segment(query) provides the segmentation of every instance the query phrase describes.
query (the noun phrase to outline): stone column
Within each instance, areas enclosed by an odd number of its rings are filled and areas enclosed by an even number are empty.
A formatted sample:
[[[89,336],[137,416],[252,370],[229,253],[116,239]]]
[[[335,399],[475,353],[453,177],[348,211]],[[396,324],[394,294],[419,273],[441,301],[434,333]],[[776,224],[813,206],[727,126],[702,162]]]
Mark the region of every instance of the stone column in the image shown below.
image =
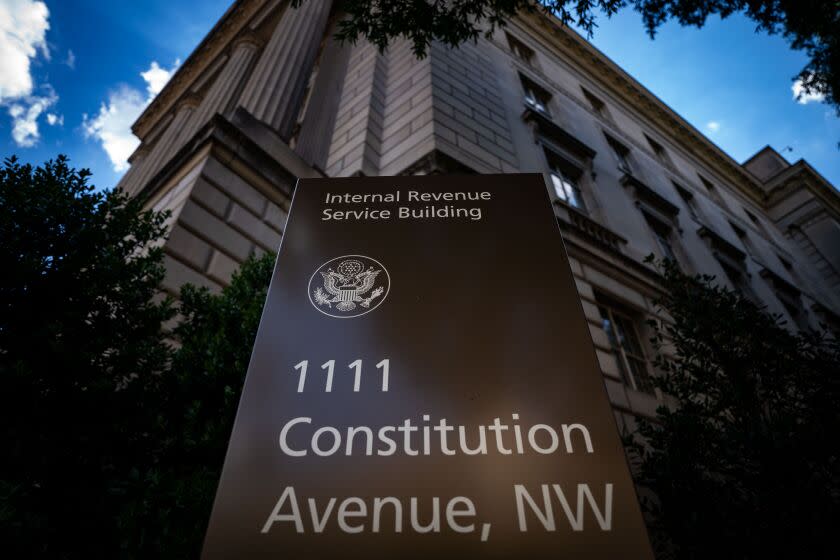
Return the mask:
[[[234,42],[230,57],[209,88],[202,101],[190,119],[177,141],[179,146],[188,141],[196,131],[206,124],[215,114],[224,112],[250,68],[259,46],[257,39],[251,34],[247,34]]]
[[[117,186],[133,196],[135,194],[134,190],[136,186],[136,177],[145,162],[149,152],[148,147],[141,143],[135,153],[128,169],[118,183]]]
[[[280,133],[284,139],[289,135],[296,116],[301,95],[324,32],[330,11],[332,0],[309,0],[297,9],[287,7],[264,50],[241,95],[240,104],[254,116]]]
[[[170,124],[157,141],[138,172],[134,189],[136,193],[142,190],[149,179],[162,168],[178,147],[176,143],[198,104],[198,98],[189,96],[181,101]]]

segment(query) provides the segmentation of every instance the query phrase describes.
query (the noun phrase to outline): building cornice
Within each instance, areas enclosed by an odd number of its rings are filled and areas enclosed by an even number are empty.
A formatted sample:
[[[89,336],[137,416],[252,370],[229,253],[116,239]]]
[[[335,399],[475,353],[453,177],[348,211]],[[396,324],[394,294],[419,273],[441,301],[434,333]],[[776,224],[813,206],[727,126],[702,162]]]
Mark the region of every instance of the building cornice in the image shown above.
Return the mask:
[[[768,201],[772,205],[784,199],[804,187],[827,208],[833,212],[836,217],[840,217],[840,194],[829,182],[804,160],[801,159],[767,180],[768,190]]]
[[[237,36],[268,2],[264,0],[236,0],[188,57],[175,73],[163,89],[152,101],[132,126],[132,132],[141,139],[145,137],[160,117],[174,107],[194,81],[198,79],[206,69],[227,46],[235,41]]]
[[[747,197],[763,206],[765,202],[765,196],[760,183],[736,161],[724,152],[661,100],[581,36],[555,18],[538,11],[531,14],[523,14],[519,19],[531,28],[542,32],[543,38],[550,38],[553,46],[567,55],[569,60],[576,62],[591,80],[598,82],[619,99],[657,125],[695,158],[702,160],[711,168],[722,174],[729,184],[736,187]]]

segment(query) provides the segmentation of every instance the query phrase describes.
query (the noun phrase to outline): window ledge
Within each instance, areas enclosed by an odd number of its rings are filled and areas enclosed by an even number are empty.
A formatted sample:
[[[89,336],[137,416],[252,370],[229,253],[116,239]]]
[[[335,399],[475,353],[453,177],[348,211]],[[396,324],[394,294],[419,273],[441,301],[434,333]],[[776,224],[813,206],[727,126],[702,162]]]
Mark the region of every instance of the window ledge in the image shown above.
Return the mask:
[[[632,174],[626,172],[621,179],[621,182],[624,186],[633,188],[637,199],[641,200],[652,206],[667,216],[676,216],[679,212],[679,207],[672,203],[638,178]]]
[[[713,249],[719,251],[738,263],[743,263],[746,258],[746,253],[735,246],[716,232],[705,225],[701,225],[697,232],[700,237],[709,241]]]
[[[558,216],[558,222],[563,230],[570,231],[602,247],[617,253],[623,253],[623,246],[628,242],[625,238],[616,233],[562,201],[557,200],[553,203],[565,211],[566,216]]]
[[[522,120],[527,123],[531,123],[536,127],[536,131],[542,136],[565,148],[570,150],[580,157],[590,160],[596,156],[596,151],[578,139],[552,120],[552,119],[529,106],[525,104],[525,109],[522,115]]]

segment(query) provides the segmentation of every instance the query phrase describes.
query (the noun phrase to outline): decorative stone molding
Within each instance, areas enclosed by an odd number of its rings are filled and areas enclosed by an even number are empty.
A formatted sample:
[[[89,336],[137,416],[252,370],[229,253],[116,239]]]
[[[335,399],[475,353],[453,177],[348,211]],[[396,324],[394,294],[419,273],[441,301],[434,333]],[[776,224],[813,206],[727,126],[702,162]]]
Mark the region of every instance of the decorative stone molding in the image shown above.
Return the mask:
[[[171,109],[191,84],[202,75],[207,66],[223,51],[265,4],[267,0],[237,0],[228,10],[176,72],[164,88],[144,111],[132,127],[133,134],[143,139],[159,118]]]
[[[554,46],[565,53],[567,57],[582,66],[588,66],[587,73],[594,80],[600,79],[602,84],[634,109],[667,131],[693,155],[706,161],[712,168],[725,173],[729,183],[738,186],[748,197],[761,204],[764,200],[764,193],[756,179],[740,165],[724,153],[666,105],[582,38],[566,28],[555,18],[548,17],[541,13],[523,14],[519,19],[534,28],[543,31],[544,35],[553,39]]]
[[[767,182],[771,186],[767,195],[768,205],[774,205],[800,190],[807,189],[826,209],[832,211],[840,220],[840,193],[807,163],[803,160],[799,160]]]
[[[539,112],[529,107],[526,107],[521,117],[525,122],[531,124],[535,134],[543,137],[573,153],[575,155],[584,160],[591,160],[596,156],[597,152],[589,146],[578,139],[551,119]]]
[[[247,30],[236,37],[231,45],[231,51],[236,50],[241,45],[247,45],[259,49],[263,47],[265,43],[264,39],[256,34],[253,30]]]
[[[632,189],[636,205],[643,211],[651,215],[661,222],[668,224],[676,225],[674,219],[680,211],[679,207],[675,205],[638,178],[630,173],[625,173],[622,177],[620,181],[623,186]]]
[[[202,100],[202,96],[196,93],[189,93],[181,98],[177,105],[176,112],[181,110],[183,108],[190,108],[195,109],[200,105]]]
[[[697,231],[698,235],[707,242],[715,255],[722,257],[737,267],[743,268],[746,257],[746,253],[731,243],[709,227],[703,225]]]
[[[445,173],[468,174],[476,174],[475,170],[467,166],[448,155],[438,150],[433,150],[399,173],[399,175],[427,175]]]
[[[594,244],[613,253],[622,254],[624,245],[628,242],[625,238],[566,204],[560,201],[555,201],[555,205],[562,209],[561,214],[558,218],[558,222],[562,230],[574,233]]]

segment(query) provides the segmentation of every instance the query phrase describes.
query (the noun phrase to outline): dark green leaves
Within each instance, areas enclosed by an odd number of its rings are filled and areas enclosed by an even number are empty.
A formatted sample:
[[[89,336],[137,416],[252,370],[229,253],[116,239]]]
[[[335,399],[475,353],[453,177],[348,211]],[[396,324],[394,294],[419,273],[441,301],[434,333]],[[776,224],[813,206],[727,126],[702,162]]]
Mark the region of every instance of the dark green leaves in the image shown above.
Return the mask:
[[[5,448],[0,468],[0,492],[3,502],[0,535],[9,557],[65,557],[68,550],[95,557],[122,546],[116,524],[124,505],[141,499],[144,488],[136,473],[154,444],[149,435],[149,395],[168,364],[169,354],[160,325],[174,315],[169,300],[153,300],[163,275],[160,248],[147,248],[163,234],[164,214],[142,211],[140,204],[118,191],[97,192],[87,182],[90,173],[70,168],[64,156],[36,168],[8,159],[0,172],[0,366],[0,423]]]
[[[840,112],[840,7],[836,1],[800,0],[554,0],[455,0],[441,1],[419,0],[345,0],[340,5],[347,17],[339,22],[337,38],[354,43],[363,37],[383,51],[393,40],[402,38],[410,41],[416,56],[425,57],[432,41],[436,40],[453,47],[492,33],[496,28],[503,27],[517,13],[539,10],[555,16],[566,25],[575,24],[588,35],[592,35],[600,15],[609,16],[630,5],[640,14],[651,37],[662,24],[672,19],[684,26],[702,27],[710,15],[724,18],[740,12],[756,23],[756,31],[783,35],[794,50],[804,50],[809,60],[797,78],[802,80],[804,94],[824,94],[827,102]],[[307,0],[293,0],[297,6]]]
[[[675,407],[660,407],[655,421],[639,419],[639,433],[627,440],[639,466],[637,481],[657,496],[645,502],[658,542],[667,542],[678,558],[757,558],[817,555],[833,533],[832,525],[840,512],[840,478],[838,474],[840,416],[836,413],[840,398],[840,348],[836,340],[814,333],[792,333],[776,318],[740,295],[719,287],[710,276],[687,277],[671,262],[660,262],[665,290],[659,303],[673,321],[655,323],[657,386],[676,399]]]
[[[173,334],[161,329],[176,314],[174,304],[157,292],[164,273],[160,245],[166,214],[142,211],[142,203],[118,191],[96,191],[87,182],[89,172],[72,170],[63,156],[36,168],[9,159],[0,173],[0,379],[0,427],[5,448],[0,466],[0,541],[8,558],[190,558],[198,556],[272,269],[273,256],[249,259],[220,295],[186,285],[181,296],[180,321]]]

